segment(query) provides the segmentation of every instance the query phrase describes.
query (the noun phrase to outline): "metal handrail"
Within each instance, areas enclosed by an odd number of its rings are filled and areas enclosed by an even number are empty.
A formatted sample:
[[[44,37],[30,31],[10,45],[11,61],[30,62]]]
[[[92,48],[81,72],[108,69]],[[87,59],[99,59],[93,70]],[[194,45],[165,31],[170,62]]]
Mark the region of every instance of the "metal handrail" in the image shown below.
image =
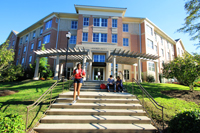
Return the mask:
[[[142,94],[143,99],[142,104],[141,101],[138,99],[139,100],[142,105],[144,109],[147,113],[151,120],[159,131],[161,133],[162,133],[162,132],[158,127],[150,115],[146,109],[144,105],[144,93],[153,104],[157,109],[162,111],[162,116],[163,128],[163,133],[164,131],[164,107],[157,103],[155,100],[143,87],[136,79],[132,78],[132,89],[134,92],[133,81],[135,81],[135,83],[139,86],[140,90],[142,90],[143,93]]]
[[[65,76],[62,76],[63,83],[62,90],[62,94],[64,91],[64,80]],[[73,80],[72,79],[74,76],[75,75],[71,75],[69,78],[69,80]],[[70,88],[70,84],[69,82],[68,88]]]
[[[45,111],[44,115],[49,108],[50,108],[52,103],[54,103],[56,99],[52,102],[52,91],[57,84],[58,82],[57,80],[49,89],[42,94],[42,96],[41,96],[32,104],[28,106],[27,107],[27,111],[26,122],[26,126],[25,131],[27,131],[28,122],[29,112],[30,111],[37,107],[37,105],[41,103],[47,95],[51,92],[50,99],[50,105],[46,111]],[[38,124],[36,122],[36,125],[34,127]],[[40,118],[41,119],[43,116]],[[32,107],[34,108],[31,108]]]

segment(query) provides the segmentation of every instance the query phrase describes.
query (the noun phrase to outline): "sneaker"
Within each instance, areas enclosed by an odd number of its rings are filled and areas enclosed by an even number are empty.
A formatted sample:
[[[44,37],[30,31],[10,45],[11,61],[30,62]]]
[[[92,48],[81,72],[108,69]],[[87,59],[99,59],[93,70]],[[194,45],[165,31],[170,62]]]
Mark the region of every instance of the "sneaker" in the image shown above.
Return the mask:
[[[107,91],[110,92],[110,90]]]
[[[72,105],[76,103],[76,100],[73,100],[75,101],[72,101],[71,105],[72,103]]]
[[[113,91],[116,92],[116,90]]]
[[[121,92],[124,93],[124,91]]]
[[[80,98],[81,97],[77,96],[76,100],[79,100]]]
[[[117,92],[120,93],[120,91]]]

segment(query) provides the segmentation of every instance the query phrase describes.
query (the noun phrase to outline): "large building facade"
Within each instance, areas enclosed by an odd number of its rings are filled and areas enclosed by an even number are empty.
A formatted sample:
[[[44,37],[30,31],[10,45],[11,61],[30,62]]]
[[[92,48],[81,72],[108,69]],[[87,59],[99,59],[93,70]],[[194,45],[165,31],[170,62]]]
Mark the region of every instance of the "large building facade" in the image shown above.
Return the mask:
[[[62,13],[54,12],[43,18],[26,29],[19,33],[13,30],[7,38],[10,42],[9,47],[14,48],[15,54],[15,63],[27,67],[30,63],[33,64],[36,58],[35,50],[40,50],[43,44],[45,44],[45,48],[49,49],[54,48],[58,49],[67,47],[67,42],[66,33],[71,32],[71,37],[69,43],[69,48],[83,48],[87,50],[92,58],[92,62],[86,62],[86,68],[87,76],[86,80],[96,80],[97,72],[101,71],[102,80],[106,80],[115,71],[115,75],[120,75],[119,73],[123,74],[124,79],[130,81],[134,78],[138,79],[138,64],[117,64],[114,66],[106,61],[112,52],[116,49],[125,50],[133,52],[155,55],[161,58],[156,59],[157,65],[157,69],[154,61],[145,61],[140,63],[142,75],[145,81],[147,75],[152,75],[156,78],[158,78],[156,71],[162,74],[162,64],[172,60],[178,56],[182,56],[185,51],[185,49],[181,39],[174,40],[153,23],[149,19],[145,18],[125,17],[126,8],[101,7],[93,6],[75,5],[76,13]],[[72,72],[75,67],[75,62],[73,63],[67,63],[68,78],[72,73]],[[48,62],[54,71],[55,66],[55,59],[49,58]]]

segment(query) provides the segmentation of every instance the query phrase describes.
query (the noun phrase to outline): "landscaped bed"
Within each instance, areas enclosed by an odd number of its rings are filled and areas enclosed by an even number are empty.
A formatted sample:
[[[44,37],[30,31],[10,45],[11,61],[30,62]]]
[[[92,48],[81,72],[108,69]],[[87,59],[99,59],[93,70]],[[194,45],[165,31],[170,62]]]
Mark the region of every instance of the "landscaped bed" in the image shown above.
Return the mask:
[[[5,96],[0,96],[0,111],[6,113],[17,114],[22,115],[22,117],[25,123],[27,110],[26,106],[33,104],[44,92],[56,82],[55,80],[38,81],[26,80],[27,81],[15,82],[0,83],[0,91],[3,92],[6,90],[7,91],[16,92]],[[42,102],[34,109],[29,113],[29,119],[28,126],[31,127],[36,123],[45,111],[49,105],[49,101],[50,95],[51,94],[47,95],[47,96],[43,102]],[[52,97],[55,98],[59,95],[58,94],[62,92],[62,82],[59,82],[57,86],[53,89],[52,93]],[[65,82],[65,92],[67,87],[68,89],[68,82]]]

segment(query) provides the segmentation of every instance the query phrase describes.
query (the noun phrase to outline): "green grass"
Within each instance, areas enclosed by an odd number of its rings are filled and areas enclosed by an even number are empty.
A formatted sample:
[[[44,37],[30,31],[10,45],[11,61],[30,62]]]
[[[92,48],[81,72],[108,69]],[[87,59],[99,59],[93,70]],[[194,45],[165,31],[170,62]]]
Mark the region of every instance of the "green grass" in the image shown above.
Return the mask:
[[[167,122],[175,116],[175,114],[179,113],[181,111],[185,110],[189,110],[200,109],[200,106],[193,102],[189,102],[175,98],[170,97],[161,93],[161,91],[178,90],[189,90],[189,87],[181,85],[175,84],[165,84],[147,83],[142,83],[142,85],[147,91],[155,100],[160,105],[165,107],[164,112],[164,120]],[[159,121],[161,120],[162,113],[158,110],[155,107],[149,100],[146,96],[145,99],[145,105],[147,109],[151,116]],[[136,84],[134,82],[134,93],[142,102],[142,92]],[[128,83],[127,86],[128,88],[127,87],[128,92],[132,93],[132,83]],[[200,87],[199,87],[194,90],[200,91]],[[125,85],[126,87],[126,84],[124,84]]]
[[[0,90],[8,90],[17,91],[19,92],[11,95],[5,96],[0,97],[0,103],[3,105],[0,107],[0,111],[9,113],[22,115],[25,123],[27,110],[26,106],[33,104],[47,89],[53,85],[56,81],[52,80],[40,81],[34,81],[28,80],[26,81],[18,82],[14,82],[0,83]],[[44,101],[39,104],[36,108],[29,112],[29,120],[28,125],[29,127],[33,127],[48,107],[49,106],[50,98],[50,94],[48,94]],[[62,82],[59,82],[57,86],[53,89],[52,93],[52,97],[55,99],[58,95],[58,94],[62,92]],[[68,88],[69,83],[73,83],[71,81],[69,82],[65,82],[64,87],[65,85],[65,91],[67,91],[66,88]]]

